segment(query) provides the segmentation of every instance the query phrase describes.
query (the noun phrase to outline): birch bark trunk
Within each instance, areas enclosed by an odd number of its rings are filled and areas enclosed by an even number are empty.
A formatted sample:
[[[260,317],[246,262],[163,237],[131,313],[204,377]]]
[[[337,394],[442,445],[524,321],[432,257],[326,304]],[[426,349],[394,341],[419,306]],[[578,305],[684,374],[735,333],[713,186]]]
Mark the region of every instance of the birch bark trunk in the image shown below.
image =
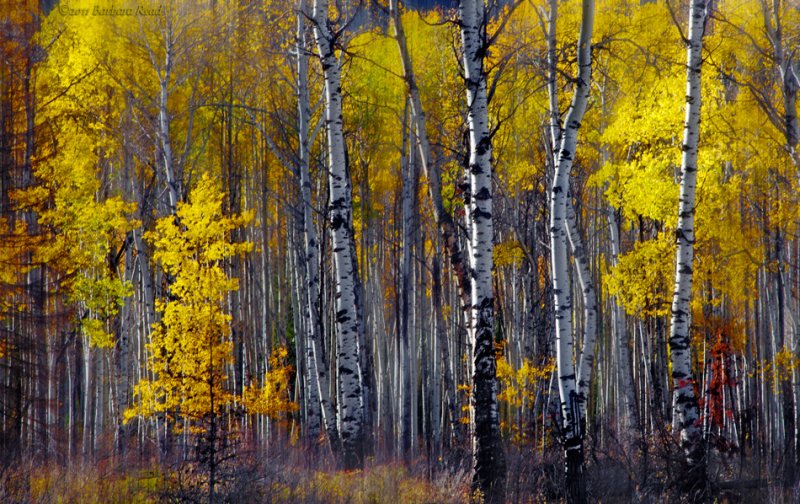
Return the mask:
[[[567,204],[570,174],[576,149],[578,132],[587,104],[590,92],[591,70],[591,42],[594,19],[594,0],[582,0],[582,18],[578,44],[578,75],[572,102],[566,117],[561,139],[550,198],[550,222],[551,256],[556,334],[556,354],[558,369],[558,381],[562,418],[562,433],[565,451],[567,496],[570,502],[585,502],[586,498],[583,468],[583,442],[584,428],[582,415],[584,398],[581,398],[577,385],[576,373],[573,361],[574,344],[572,321],[572,303],[569,279],[569,266],[567,248]],[[556,17],[551,12],[551,24]],[[558,8],[551,3],[551,9]]]
[[[468,172],[469,191],[466,211],[469,230],[469,264],[471,272],[471,302],[469,336],[473,353],[472,402],[474,417],[474,466],[473,489],[481,491],[486,502],[502,502],[504,497],[505,473],[505,459],[500,437],[495,355],[493,333],[494,326],[493,259],[492,168],[492,147],[489,127],[487,86],[484,59],[489,42],[486,29],[489,20],[483,0],[460,0],[459,7],[464,73],[467,97],[470,154]]]
[[[311,195],[309,135],[310,101],[308,78],[308,43],[306,35],[307,0],[300,0],[299,11],[297,18],[298,28],[297,56],[298,60],[298,123],[299,145],[299,172],[301,203],[300,219],[302,220],[304,253],[301,260],[305,275],[307,286],[304,293],[307,297],[301,300],[305,307],[304,314],[307,329],[306,358],[310,399],[312,414],[320,427],[325,427],[331,447],[336,447],[338,436],[333,408],[331,402],[326,360],[323,350],[320,311],[319,245],[313,220],[313,211]],[[312,422],[311,435],[319,435]]]
[[[577,277],[582,296],[584,311],[584,334],[578,368],[578,392],[580,400],[580,421],[586,423],[586,402],[588,398],[588,391],[594,367],[596,338],[597,334],[597,296],[590,270],[583,241],[577,223],[577,216],[569,195],[566,199],[566,231],[575,262]],[[547,37],[548,47],[548,92],[550,108],[550,132],[553,154],[552,158],[554,167],[558,162],[558,154],[563,132],[561,128],[557,86],[556,32],[557,12],[557,1],[551,0]]]
[[[701,77],[703,38],[707,12],[707,0],[691,0],[687,46],[686,103],[684,130],[682,146],[681,179],[676,240],[677,245],[675,283],[671,313],[670,336],[669,340],[673,385],[673,431],[679,433],[689,470],[689,478],[685,481],[687,491],[699,492],[704,490],[704,453],[697,398],[694,391],[694,379],[692,368],[690,337],[693,254],[695,239],[694,222],[699,129],[701,105]]]
[[[567,233],[573,254],[578,283],[582,294],[584,318],[583,338],[577,376],[578,394],[580,409],[581,432],[585,432],[586,414],[586,404],[588,400],[588,393],[594,368],[595,353],[597,330],[597,298],[596,291],[589,266],[589,262],[580,232],[577,223],[577,216],[573,205],[568,196],[567,201],[566,215]]]
[[[363,465],[363,428],[364,412],[359,340],[361,318],[358,312],[356,260],[353,256],[354,242],[352,219],[352,199],[348,175],[342,114],[341,71],[336,54],[337,34],[331,31],[327,0],[315,0],[313,9],[314,33],[324,74],[329,166],[330,220],[335,270],[335,321],[337,337],[338,367],[338,382],[340,394],[338,421],[339,433],[342,445],[342,458],[345,468],[351,469]]]
[[[150,56],[153,62],[159,82],[159,112],[158,133],[169,199],[169,215],[175,215],[181,192],[180,181],[176,178],[170,133],[171,119],[168,107],[169,93],[169,87],[171,82],[174,59],[174,35],[172,19],[166,21],[165,38],[165,52],[163,68],[158,67],[155,63],[155,55],[151,49]]]
[[[626,314],[618,299],[614,298],[612,310],[614,332],[617,345],[618,371],[621,382],[621,395],[624,409],[622,430],[628,431],[638,424],[638,414],[629,348],[629,337],[627,329]],[[608,217],[612,257],[612,265],[617,266],[620,253],[620,240],[616,209],[608,208]]]
[[[433,161],[430,143],[427,131],[426,118],[422,105],[414,70],[399,12],[400,0],[390,0],[389,4],[390,16],[400,56],[404,79],[410,101],[412,122],[416,135],[416,142],[419,150],[421,166],[428,183],[428,193],[432,204],[434,220],[437,224],[451,266],[456,276],[462,308],[466,311],[470,305],[470,277],[463,253],[457,239],[457,229],[452,217],[445,209],[442,195],[440,170],[438,165]]]
[[[399,322],[401,343],[400,351],[401,365],[401,391],[402,400],[400,405],[401,441],[401,450],[406,461],[410,462],[411,458],[412,438],[412,399],[414,395],[411,377],[411,347],[410,342],[411,334],[411,306],[415,291],[411,265],[414,236],[413,235],[414,206],[416,191],[416,167],[414,151],[414,140],[413,135],[408,127],[407,134],[409,148],[406,154],[402,168],[402,252],[400,276],[401,280],[400,318]]]

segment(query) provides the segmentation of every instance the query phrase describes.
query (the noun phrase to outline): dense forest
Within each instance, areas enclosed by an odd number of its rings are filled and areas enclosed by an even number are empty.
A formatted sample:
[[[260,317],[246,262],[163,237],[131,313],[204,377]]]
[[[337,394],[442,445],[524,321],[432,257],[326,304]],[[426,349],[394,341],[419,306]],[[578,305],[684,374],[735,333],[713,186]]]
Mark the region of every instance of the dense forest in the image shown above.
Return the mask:
[[[436,502],[796,502],[800,479],[800,126],[800,2],[793,0],[406,0],[267,0],[131,2],[0,0],[0,502]]]

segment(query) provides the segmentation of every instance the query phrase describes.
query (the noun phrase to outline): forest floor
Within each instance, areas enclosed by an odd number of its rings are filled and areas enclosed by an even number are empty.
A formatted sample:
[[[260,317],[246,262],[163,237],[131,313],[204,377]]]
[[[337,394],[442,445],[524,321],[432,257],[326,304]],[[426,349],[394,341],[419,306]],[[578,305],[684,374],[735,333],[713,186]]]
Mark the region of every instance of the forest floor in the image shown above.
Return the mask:
[[[457,504],[470,502],[470,457],[462,453],[449,459],[420,457],[407,463],[368,459],[363,470],[337,471],[331,457],[297,447],[286,447],[262,457],[241,453],[222,462],[216,471],[216,494],[214,502],[249,503],[373,504],[381,503],[402,504],[410,503]],[[158,463],[137,458],[126,460],[112,459],[83,464],[31,463],[11,467],[0,473],[0,503],[109,503],[208,502],[208,469],[198,462]],[[586,468],[587,486],[590,502],[614,503],[641,502],[700,502],[675,487],[681,483],[670,468],[638,457],[634,459],[606,453],[588,454]],[[710,491],[702,503],[796,503],[800,482],[786,485],[778,475],[766,476],[752,457],[714,457],[709,466]],[[555,450],[536,457],[528,451],[512,448],[507,455],[506,501],[510,503],[563,503],[561,463]]]
[[[256,473],[252,464],[248,467],[241,466],[232,479],[230,473],[219,483],[216,502],[253,503],[350,503],[354,504],[381,503],[434,503],[451,504],[469,502],[469,473],[440,473],[431,481],[423,474],[416,474],[401,464],[382,464],[356,471],[314,470],[287,467],[271,468],[262,466],[263,474]],[[187,465],[173,468],[102,468],[89,466],[17,468],[3,476],[0,503],[74,503],[78,504],[182,502],[209,502],[207,491],[207,475],[193,467]]]

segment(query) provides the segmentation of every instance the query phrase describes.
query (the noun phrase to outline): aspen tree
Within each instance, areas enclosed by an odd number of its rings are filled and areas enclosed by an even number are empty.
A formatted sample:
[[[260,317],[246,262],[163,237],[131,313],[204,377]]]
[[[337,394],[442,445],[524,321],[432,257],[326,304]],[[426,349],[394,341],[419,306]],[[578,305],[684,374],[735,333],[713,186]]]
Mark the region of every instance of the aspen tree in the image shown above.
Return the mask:
[[[566,216],[567,232],[574,259],[576,272],[583,302],[584,321],[582,345],[580,355],[577,375],[578,393],[580,409],[580,420],[584,425],[580,428],[585,433],[586,413],[586,407],[594,366],[597,331],[597,296],[589,265],[589,260],[577,222],[577,218],[574,206],[568,197]]]
[[[569,181],[577,144],[577,134],[587,106],[590,90],[592,57],[591,52],[591,43],[594,21],[594,0],[582,0],[582,18],[578,44],[578,72],[573,99],[565,119],[565,123],[557,153],[557,160],[550,197],[551,268],[555,311],[556,353],[558,369],[558,385],[561,404],[561,427],[566,459],[566,480],[568,500],[573,503],[586,501],[583,461],[583,437],[585,432],[584,407],[580,404],[586,400],[580,393],[573,360],[574,342],[572,320],[572,305],[567,244],[569,232],[568,227],[568,215]],[[589,361],[585,360],[587,366],[581,366],[583,374],[587,374]],[[551,10],[558,7],[551,1]],[[557,124],[557,117],[550,120]],[[553,100],[551,91],[551,109]]]
[[[330,205],[329,213],[335,269],[335,317],[337,340],[337,375],[340,393],[338,423],[345,468],[354,468],[363,464],[364,421],[363,383],[360,359],[359,336],[362,330],[358,298],[359,273],[356,264],[352,217],[352,200],[343,127],[342,109],[341,68],[337,53],[337,43],[341,33],[333,30],[329,14],[328,0],[315,0],[313,11],[314,32],[325,81],[325,117],[327,132]]]
[[[621,392],[625,416],[624,420],[629,428],[638,424],[635,389],[631,369],[631,363],[629,347],[629,338],[625,311],[616,295],[613,300],[612,313],[612,321],[616,338],[619,374],[623,390]],[[615,209],[609,208],[607,212],[611,253],[611,264],[615,267],[619,265],[620,247],[620,234]]]
[[[404,78],[410,103],[413,130],[420,156],[420,163],[427,180],[428,192],[432,205],[434,219],[438,225],[440,234],[458,283],[460,299],[466,310],[470,303],[470,278],[461,248],[457,239],[457,229],[452,216],[446,211],[442,195],[441,169],[433,158],[427,126],[426,115],[422,105],[418,83],[401,18],[399,0],[389,0],[389,12],[399,53]]]
[[[579,358],[577,378],[581,413],[580,422],[586,422],[586,404],[594,366],[597,331],[597,295],[589,266],[589,260],[578,225],[576,212],[569,193],[565,201],[566,206],[565,221],[568,240],[574,257],[576,274],[583,301],[584,323],[582,346]],[[557,87],[556,26],[558,14],[558,4],[554,0],[549,3],[549,12],[547,32],[548,56],[547,88],[549,103],[549,131],[552,154],[547,160],[553,164],[547,167],[554,168],[558,163],[558,157],[563,136]]]
[[[694,391],[694,379],[692,367],[690,326],[695,235],[695,201],[697,174],[699,129],[701,105],[701,76],[703,41],[709,6],[706,0],[692,0],[690,7],[688,39],[685,40],[687,48],[686,85],[686,104],[682,147],[680,192],[676,236],[677,247],[669,342],[673,384],[673,430],[679,434],[691,475],[686,486],[704,485],[705,473],[704,451],[697,398]],[[702,491],[702,488],[692,488],[692,491]]]
[[[473,353],[472,386],[471,398],[474,417],[473,453],[474,457],[473,489],[481,492],[488,502],[502,502],[505,482],[505,458],[500,438],[497,369],[494,346],[493,236],[494,226],[492,211],[492,147],[489,123],[487,85],[485,58],[489,43],[487,28],[489,16],[484,0],[460,0],[458,9],[461,36],[464,77],[466,87],[467,119],[469,130],[468,199],[465,210],[469,235],[469,264],[471,272],[471,306],[469,320],[469,337]]]
[[[302,222],[303,242],[303,251],[300,258],[307,285],[302,289],[307,298],[300,300],[306,320],[307,337],[306,346],[306,368],[308,376],[309,412],[309,427],[311,436],[318,434],[319,427],[325,427],[331,445],[335,445],[338,437],[333,406],[331,402],[326,360],[324,350],[320,312],[319,244],[313,219],[311,192],[310,166],[310,137],[309,124],[311,113],[308,74],[308,49],[306,21],[308,14],[306,0],[300,0],[297,18],[297,83],[298,105],[298,156],[301,208],[298,214]]]
[[[432,206],[434,218],[450,264],[455,274],[458,286],[459,299],[463,310],[469,310],[471,292],[470,277],[464,255],[458,240],[456,226],[452,216],[445,208],[442,192],[441,170],[439,164],[434,160],[428,133],[426,115],[422,105],[419,88],[404,29],[400,10],[402,3],[398,0],[389,0],[389,14],[397,45],[410,108],[412,137],[418,151],[420,164],[427,181],[428,193]],[[455,422],[458,417],[458,411],[454,393],[455,387],[448,362],[449,349],[442,315],[440,275],[438,261],[434,261],[432,285],[434,294],[433,307],[437,317],[436,330],[437,344],[443,352],[444,372],[443,376],[445,389],[448,393],[447,401],[450,408],[451,421]]]
[[[210,177],[204,176],[194,190],[189,204],[179,203],[175,217],[167,216],[157,222],[156,231],[145,236],[155,245],[154,258],[174,280],[170,288],[170,299],[157,301],[156,308],[162,315],[161,321],[154,326],[148,346],[150,367],[157,373],[155,379],[142,379],[134,388],[135,403],[124,413],[126,421],[139,417],[162,415],[184,425],[184,429],[202,434],[203,442],[197,456],[209,470],[209,502],[214,501],[218,465],[220,461],[219,444],[223,437],[225,425],[222,416],[236,399],[228,386],[226,369],[233,361],[233,344],[230,338],[231,316],[224,311],[225,300],[231,291],[238,289],[238,279],[228,277],[222,267],[224,259],[253,250],[251,243],[230,243],[230,232],[251,220],[251,215],[225,217],[222,213],[223,195]]]

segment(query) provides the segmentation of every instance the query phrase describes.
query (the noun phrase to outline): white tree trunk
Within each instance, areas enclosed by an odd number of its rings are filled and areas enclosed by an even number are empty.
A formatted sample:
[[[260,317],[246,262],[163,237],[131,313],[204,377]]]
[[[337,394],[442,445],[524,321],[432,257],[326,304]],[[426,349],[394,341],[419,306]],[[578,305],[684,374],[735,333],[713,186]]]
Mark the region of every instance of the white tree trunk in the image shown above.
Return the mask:
[[[164,55],[163,66],[158,65],[156,53],[150,45],[146,43],[149,57],[156,73],[159,84],[158,109],[158,137],[167,188],[169,212],[170,215],[176,215],[177,205],[181,198],[180,180],[176,177],[171,139],[171,117],[168,106],[174,61],[175,41],[175,34],[172,16],[167,16],[163,30],[164,40]]]
[[[411,347],[410,342],[412,327],[412,313],[411,306],[415,292],[413,278],[412,263],[412,249],[414,241],[414,234],[413,230],[415,213],[414,208],[416,192],[416,178],[417,173],[413,146],[415,142],[413,133],[406,129],[408,149],[403,157],[402,176],[402,251],[400,270],[401,283],[400,316],[399,325],[400,329],[401,387],[400,419],[401,449],[406,461],[411,461],[412,437],[412,402],[415,395],[411,378]]]
[[[399,13],[399,0],[389,0],[390,18],[395,34],[408,95],[410,100],[412,123],[415,130],[417,146],[419,150],[421,166],[428,183],[428,191],[432,206],[434,220],[439,228],[440,234],[451,265],[456,276],[462,308],[466,311],[470,304],[470,278],[465,260],[457,239],[457,230],[451,215],[445,210],[441,188],[441,175],[438,165],[433,161],[431,148],[427,130],[425,113],[423,109],[411,58]]]
[[[141,288],[143,294],[144,308],[144,319],[142,323],[143,330],[148,334],[152,325],[156,320],[154,283],[153,276],[149,261],[150,257],[143,240],[141,230],[134,230],[132,233],[135,247],[137,252],[137,259],[140,270]]]
[[[580,422],[586,422],[586,403],[594,365],[597,328],[597,296],[581,236],[577,224],[577,217],[569,195],[566,199],[566,217],[567,233],[574,259],[580,289],[582,294],[584,311],[584,335],[577,375],[580,410]],[[557,166],[559,148],[562,138],[557,88],[556,24],[558,7],[556,0],[551,0],[548,24],[548,91],[550,110],[550,138],[551,136],[553,166]]]
[[[638,412],[636,404],[635,388],[632,373],[632,365],[630,357],[629,342],[625,312],[618,299],[614,298],[612,309],[613,323],[617,346],[618,370],[621,383],[620,395],[623,403],[623,423],[621,429],[627,432],[638,424]],[[620,253],[620,239],[616,211],[612,208],[608,208],[608,217],[612,255],[611,260],[613,266],[617,266]]]
[[[567,232],[573,254],[578,283],[582,294],[584,317],[584,328],[582,346],[578,368],[577,378],[580,412],[581,432],[585,432],[586,412],[586,404],[594,366],[597,329],[597,296],[586,252],[577,223],[577,216],[573,205],[568,196],[567,201],[566,216]]]
[[[703,455],[701,427],[698,423],[698,403],[695,394],[690,341],[693,253],[695,240],[694,225],[696,180],[701,99],[701,70],[704,27],[706,19],[706,0],[692,0],[690,9],[687,48],[687,83],[685,120],[682,147],[681,178],[678,221],[676,232],[677,254],[674,292],[671,313],[670,338],[670,356],[672,367],[673,389],[673,430],[680,433],[680,439],[690,467],[701,468]]]
[[[340,393],[338,423],[345,468],[353,468],[362,465],[363,423],[364,416],[361,367],[359,360],[360,351],[359,347],[360,317],[357,311],[357,279],[358,271],[354,266],[356,262],[353,256],[354,244],[352,221],[352,206],[347,166],[343,128],[341,82],[341,70],[335,51],[336,36],[331,30],[327,0],[315,0],[313,11],[314,32],[325,81],[325,113],[327,130],[329,166],[330,221],[335,269],[335,316],[337,339],[338,382]]]
[[[161,144],[163,160],[169,197],[169,214],[175,215],[177,208],[177,204],[180,200],[180,191],[178,182],[175,177],[172,161],[173,157],[170,138],[170,122],[168,108],[168,89],[170,72],[169,59],[169,51],[167,54],[167,67],[164,77],[160,79],[159,107],[159,136]]]
[[[569,266],[567,250],[567,204],[570,174],[576,149],[578,131],[585,112],[590,92],[591,68],[591,42],[594,18],[594,0],[582,0],[582,19],[578,45],[578,75],[572,102],[566,117],[564,129],[562,133],[550,199],[551,264],[553,284],[559,395],[561,400],[562,426],[566,460],[567,492],[571,501],[581,501],[585,499],[582,440],[583,436],[582,401],[578,390],[574,362],[574,344],[572,320],[572,303],[569,276]],[[555,16],[551,13],[551,23]]]
[[[320,318],[320,305],[319,248],[313,218],[311,195],[309,138],[310,102],[308,79],[308,46],[306,38],[306,28],[307,4],[306,0],[300,0],[299,12],[297,17],[298,27],[298,115],[300,191],[302,208],[300,213],[303,225],[304,260],[307,288],[305,289],[306,299],[301,300],[305,307],[304,313],[308,335],[306,346],[306,362],[309,386],[309,392],[312,396],[311,402],[320,401],[313,415],[319,414],[319,424],[326,429],[331,445],[336,446],[338,436],[333,408],[331,400]]]
[[[488,18],[483,0],[461,0],[459,6],[464,72],[467,96],[470,153],[468,171],[469,192],[466,207],[467,221],[469,228],[469,263],[472,275],[469,334],[473,355],[473,383],[472,402],[474,417],[474,469],[473,488],[480,490],[488,502],[502,502],[505,476],[505,460],[500,438],[496,372],[493,331],[494,327],[493,266],[492,167],[492,150],[488,116],[487,84],[483,58],[488,44],[486,29]]]

